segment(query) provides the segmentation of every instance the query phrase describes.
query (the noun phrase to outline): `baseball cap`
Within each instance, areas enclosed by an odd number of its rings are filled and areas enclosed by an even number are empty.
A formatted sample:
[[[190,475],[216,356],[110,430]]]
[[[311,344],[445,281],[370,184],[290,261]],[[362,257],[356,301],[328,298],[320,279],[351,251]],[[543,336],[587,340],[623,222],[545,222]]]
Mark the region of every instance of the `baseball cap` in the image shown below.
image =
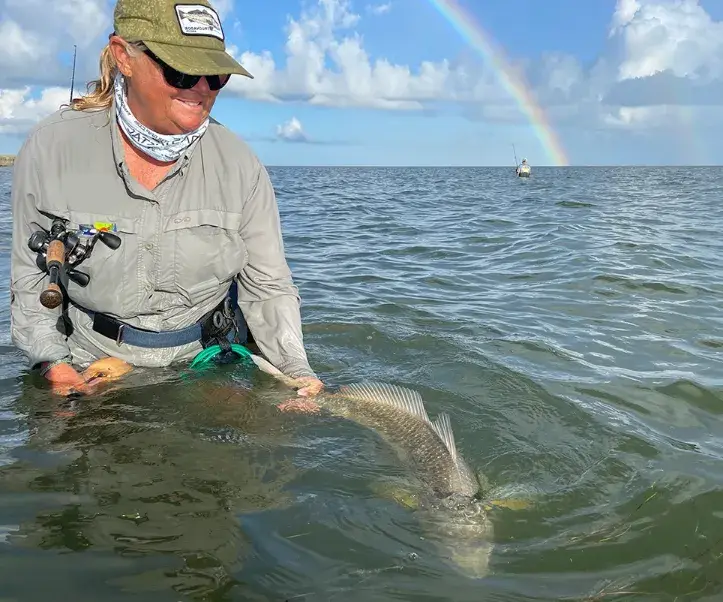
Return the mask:
[[[141,41],[159,58],[173,68],[188,75],[213,75],[238,74],[253,78],[247,70],[225,51],[225,37],[219,16],[207,0],[117,0],[114,15],[114,32],[128,42]]]

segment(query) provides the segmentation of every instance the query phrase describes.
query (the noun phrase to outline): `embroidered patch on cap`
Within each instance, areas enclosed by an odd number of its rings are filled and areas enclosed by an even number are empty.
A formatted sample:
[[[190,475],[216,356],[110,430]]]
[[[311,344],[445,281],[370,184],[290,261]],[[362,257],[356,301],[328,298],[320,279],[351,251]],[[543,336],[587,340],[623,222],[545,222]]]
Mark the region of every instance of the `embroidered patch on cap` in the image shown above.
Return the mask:
[[[185,35],[199,35],[215,37],[223,41],[224,35],[218,15],[213,9],[207,6],[199,4],[178,4],[175,6],[181,30]]]

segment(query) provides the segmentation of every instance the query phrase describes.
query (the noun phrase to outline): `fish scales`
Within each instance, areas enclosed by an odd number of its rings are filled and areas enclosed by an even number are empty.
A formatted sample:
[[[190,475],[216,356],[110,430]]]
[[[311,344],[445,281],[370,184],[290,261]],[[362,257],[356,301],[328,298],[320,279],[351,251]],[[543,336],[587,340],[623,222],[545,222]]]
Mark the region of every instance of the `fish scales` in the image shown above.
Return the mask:
[[[361,383],[341,387],[336,394],[323,394],[319,399],[320,404],[333,413],[350,419],[376,431],[404,458],[411,463],[420,479],[443,498],[454,493],[471,496],[477,493],[479,485],[474,476],[457,452],[449,418],[446,414],[440,414],[436,422],[430,421],[419,393],[391,385],[372,383]]]

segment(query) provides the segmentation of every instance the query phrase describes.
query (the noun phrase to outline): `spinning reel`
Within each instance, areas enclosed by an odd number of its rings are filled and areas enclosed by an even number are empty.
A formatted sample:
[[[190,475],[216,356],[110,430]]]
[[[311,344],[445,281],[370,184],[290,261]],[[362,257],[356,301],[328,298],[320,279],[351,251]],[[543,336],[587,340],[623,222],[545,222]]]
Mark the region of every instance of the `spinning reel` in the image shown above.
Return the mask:
[[[54,309],[62,303],[63,295],[60,285],[67,286],[68,279],[83,287],[87,286],[90,280],[90,275],[75,269],[90,256],[98,239],[112,250],[116,250],[121,245],[121,239],[115,233],[98,230],[87,242],[82,241],[77,231],[67,231],[64,220],[57,218],[53,220],[50,231],[41,228],[30,236],[28,243],[29,248],[40,256],[45,264],[44,268],[40,265],[41,269],[45,269],[51,278],[47,288],[40,293],[40,301],[43,306],[49,309]]]

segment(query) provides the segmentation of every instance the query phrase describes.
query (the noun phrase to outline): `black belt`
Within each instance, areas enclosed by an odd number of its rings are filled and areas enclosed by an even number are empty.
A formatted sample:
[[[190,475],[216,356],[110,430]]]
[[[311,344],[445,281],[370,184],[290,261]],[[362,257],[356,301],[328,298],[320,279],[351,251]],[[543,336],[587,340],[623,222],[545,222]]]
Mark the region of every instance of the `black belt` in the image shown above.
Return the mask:
[[[242,344],[246,341],[247,329],[242,313],[232,302],[234,295],[230,295],[204,316],[197,323],[179,330],[167,331],[154,331],[138,328],[122,322],[106,314],[91,312],[79,307],[93,319],[92,330],[114,341],[119,345],[123,343],[144,348],[167,348],[185,345],[199,340],[204,348],[214,343],[220,344],[236,325],[238,343]]]

